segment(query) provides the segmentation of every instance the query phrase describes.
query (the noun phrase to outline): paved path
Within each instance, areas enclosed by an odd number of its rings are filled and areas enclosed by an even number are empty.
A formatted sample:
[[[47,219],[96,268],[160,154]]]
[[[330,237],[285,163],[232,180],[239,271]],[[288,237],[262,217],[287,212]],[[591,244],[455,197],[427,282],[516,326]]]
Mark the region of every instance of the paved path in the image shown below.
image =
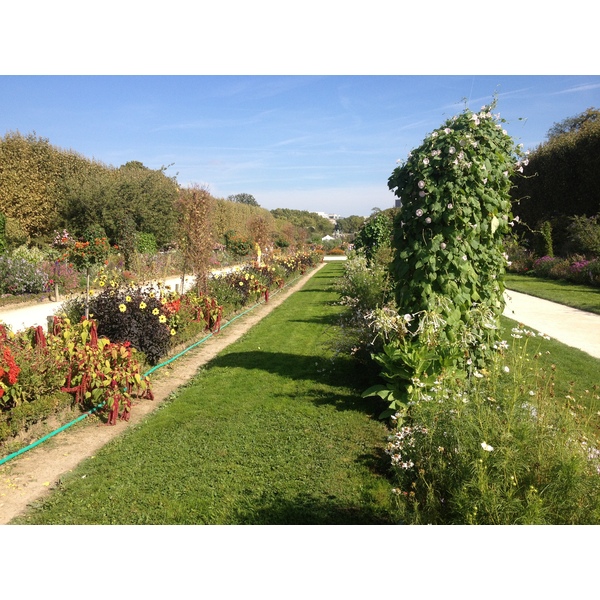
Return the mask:
[[[584,351],[594,357],[600,359],[600,315],[589,313],[511,290],[505,292],[506,304],[504,315],[532,329],[545,334],[567,345]]]

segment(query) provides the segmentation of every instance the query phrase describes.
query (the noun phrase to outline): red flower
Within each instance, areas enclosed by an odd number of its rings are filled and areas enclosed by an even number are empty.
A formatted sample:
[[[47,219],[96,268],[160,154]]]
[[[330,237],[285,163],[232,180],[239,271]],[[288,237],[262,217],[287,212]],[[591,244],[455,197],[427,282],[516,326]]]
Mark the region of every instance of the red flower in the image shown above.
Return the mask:
[[[0,363],[0,380],[2,379],[9,385],[14,385],[17,381],[20,370],[13,357],[9,348],[5,345],[2,357],[2,363]]]

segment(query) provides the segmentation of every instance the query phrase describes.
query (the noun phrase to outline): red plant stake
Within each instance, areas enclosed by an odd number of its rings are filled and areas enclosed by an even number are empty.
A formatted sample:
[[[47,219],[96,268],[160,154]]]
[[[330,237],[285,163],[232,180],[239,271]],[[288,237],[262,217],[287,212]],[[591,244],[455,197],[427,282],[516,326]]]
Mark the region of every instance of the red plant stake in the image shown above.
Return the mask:
[[[42,326],[37,326],[35,332],[35,346],[38,347],[42,348],[46,348],[47,345],[46,340]]]

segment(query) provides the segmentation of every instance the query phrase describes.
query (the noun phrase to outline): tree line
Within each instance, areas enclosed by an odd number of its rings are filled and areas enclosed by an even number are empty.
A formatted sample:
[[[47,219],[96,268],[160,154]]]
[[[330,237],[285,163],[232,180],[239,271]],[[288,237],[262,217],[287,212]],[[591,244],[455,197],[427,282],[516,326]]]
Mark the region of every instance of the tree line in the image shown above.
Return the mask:
[[[553,246],[556,253],[563,255],[576,252],[586,253],[586,244],[581,244],[582,235],[600,239],[597,220],[600,210],[600,109],[589,108],[583,112],[554,124],[548,132],[546,141],[538,146],[521,165],[522,171],[514,178],[512,193],[513,212],[526,224],[519,228],[524,241],[543,255]]]
[[[255,243],[294,246],[310,241],[316,241],[334,231],[334,224],[315,213],[291,209],[275,209],[270,211],[261,207],[252,194],[242,193],[223,198],[213,198],[206,190],[198,196],[198,189],[183,189],[174,177],[167,174],[168,167],[150,169],[138,161],[131,161],[117,167],[87,158],[77,152],[56,147],[47,139],[33,133],[24,135],[18,132],[8,132],[0,141],[0,243],[11,248],[24,244],[41,246],[50,243],[57,232],[66,229],[74,237],[83,238],[91,225],[103,232],[111,245],[119,245],[125,252],[132,251],[141,240],[149,247],[162,249],[181,244],[182,234],[179,230],[189,212],[189,197],[210,198],[210,211],[204,215],[209,218],[211,239],[216,243],[226,244],[228,240],[251,246]]]

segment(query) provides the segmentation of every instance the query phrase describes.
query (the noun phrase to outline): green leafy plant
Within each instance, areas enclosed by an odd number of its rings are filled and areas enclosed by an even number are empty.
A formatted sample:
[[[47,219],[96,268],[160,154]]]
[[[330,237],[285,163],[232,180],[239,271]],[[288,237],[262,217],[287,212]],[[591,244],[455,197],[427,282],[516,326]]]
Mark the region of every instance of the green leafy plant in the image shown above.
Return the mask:
[[[64,342],[62,348],[69,365],[65,383],[62,391],[74,394],[75,402],[87,408],[103,404],[108,414],[108,425],[115,425],[120,412],[122,420],[129,420],[133,389],[139,396],[152,398],[152,393],[147,379],[142,376],[140,364],[134,356],[135,351],[129,342],[113,343],[106,337],[98,338],[96,321],[86,319],[74,327],[69,321],[55,317],[53,334],[54,338]]]
[[[512,328],[510,342],[503,340],[496,344],[494,359],[482,370],[471,369],[471,377],[460,379],[442,373],[428,389],[415,389],[411,395],[410,422],[403,424],[389,437],[387,450],[396,478],[395,495],[404,511],[404,522],[417,524],[590,524],[599,522],[600,454],[598,442],[588,426],[590,415],[569,393],[563,398],[555,397],[555,366],[544,361],[547,337],[518,326]]]
[[[499,318],[503,310],[503,276],[507,262],[503,241],[513,222],[510,198],[511,174],[520,168],[520,150],[502,127],[502,120],[492,113],[496,101],[477,112],[468,110],[450,119],[426,138],[421,146],[410,153],[407,161],[396,168],[389,179],[388,185],[402,201],[395,220],[394,243],[396,251],[392,269],[396,284],[396,301],[400,312],[411,314],[432,310],[438,296],[444,296],[453,300],[443,308],[444,331],[442,337],[453,343],[473,304],[482,305]]]

